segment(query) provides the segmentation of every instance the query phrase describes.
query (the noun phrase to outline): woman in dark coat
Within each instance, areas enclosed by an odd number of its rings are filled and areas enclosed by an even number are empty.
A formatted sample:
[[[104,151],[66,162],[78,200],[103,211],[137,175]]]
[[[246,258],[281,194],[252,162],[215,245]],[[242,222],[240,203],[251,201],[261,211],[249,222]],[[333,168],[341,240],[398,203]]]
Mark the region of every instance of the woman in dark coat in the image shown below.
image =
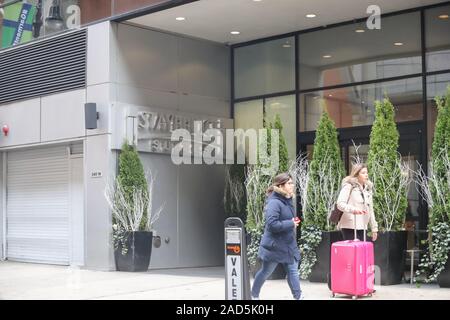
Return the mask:
[[[282,173],[274,178],[273,184],[268,190],[268,195],[265,208],[265,227],[258,253],[259,258],[262,260],[262,267],[256,274],[252,289],[252,299],[258,299],[262,285],[273,272],[278,264],[281,263],[286,271],[288,283],[294,298],[298,300],[303,298],[299,280],[298,265],[300,258],[300,253],[296,241],[296,228],[301,221],[295,217],[295,213],[292,201],[295,187],[291,176],[287,173]]]

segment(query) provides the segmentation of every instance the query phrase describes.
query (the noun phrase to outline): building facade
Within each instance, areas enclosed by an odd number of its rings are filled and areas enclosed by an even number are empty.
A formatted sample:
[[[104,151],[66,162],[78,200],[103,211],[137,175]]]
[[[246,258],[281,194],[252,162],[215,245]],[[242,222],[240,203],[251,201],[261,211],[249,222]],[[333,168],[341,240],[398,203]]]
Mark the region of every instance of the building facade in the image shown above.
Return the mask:
[[[293,160],[300,151],[312,154],[317,121],[323,111],[327,111],[338,127],[343,156],[348,170],[357,146],[360,157],[367,155],[370,127],[374,120],[374,103],[387,94],[396,108],[396,119],[400,133],[400,153],[413,165],[427,166],[437,112],[433,98],[444,93],[450,81],[450,2],[430,1],[426,7],[413,6],[407,1],[381,17],[381,29],[369,30],[366,24],[367,18],[361,14],[350,21],[346,15],[325,21],[329,26],[297,27],[266,21],[263,35],[256,18],[247,22],[246,28],[256,27],[252,37],[228,41],[214,32],[230,33],[218,15],[256,4],[243,1],[106,1],[31,1],[1,1],[0,28],[0,125],[9,127],[0,138],[1,226],[0,230],[1,258],[17,261],[81,266],[88,269],[111,270],[115,269],[111,239],[112,219],[104,194],[105,188],[117,173],[117,162],[121,143],[127,138],[137,142],[144,168],[156,174],[154,207],[165,206],[155,228],[160,245],[153,249],[150,268],[173,268],[223,265],[223,224],[225,216],[222,203],[225,174],[225,165],[174,165],[163,143],[150,142],[141,124],[143,115],[151,115],[165,122],[169,117],[215,121],[237,128],[262,128],[264,115],[270,120],[278,113],[282,119],[289,155]],[[427,226],[427,209],[414,187],[408,196],[409,208],[408,217],[420,231]],[[86,104],[97,106],[96,129],[86,126]],[[300,5],[296,1],[285,0],[267,10],[289,18],[287,4]],[[197,14],[204,19],[193,26],[175,24],[175,18]],[[303,11],[293,18],[305,19]],[[214,16],[220,26],[214,27]],[[232,20],[231,14],[222,19]]]

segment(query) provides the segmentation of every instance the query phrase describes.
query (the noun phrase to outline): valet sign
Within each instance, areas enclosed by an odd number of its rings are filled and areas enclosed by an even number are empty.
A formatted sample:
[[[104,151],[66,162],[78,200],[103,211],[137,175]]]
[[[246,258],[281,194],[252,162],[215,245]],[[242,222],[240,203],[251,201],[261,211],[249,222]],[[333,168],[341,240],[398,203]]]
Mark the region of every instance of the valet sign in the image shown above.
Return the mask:
[[[227,287],[227,300],[243,300],[243,291],[242,293],[243,284],[242,255],[241,236],[242,228],[226,228],[226,265]]]

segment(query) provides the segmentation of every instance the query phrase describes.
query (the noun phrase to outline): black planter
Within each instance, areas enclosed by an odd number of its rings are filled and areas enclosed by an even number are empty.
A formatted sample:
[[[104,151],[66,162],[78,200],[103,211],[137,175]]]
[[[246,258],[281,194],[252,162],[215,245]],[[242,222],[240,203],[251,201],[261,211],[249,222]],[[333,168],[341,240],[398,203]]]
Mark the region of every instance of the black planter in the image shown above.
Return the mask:
[[[374,243],[375,266],[378,267],[381,276],[380,283],[382,285],[393,285],[402,283],[402,278],[405,268],[405,264],[407,244],[407,231],[391,231],[389,232],[378,232],[378,239]],[[376,268],[374,272],[378,272]]]
[[[446,263],[445,268],[440,274],[437,278],[437,281],[440,287],[443,288],[450,288],[450,253]]]
[[[286,273],[282,264],[278,264],[274,271],[271,275],[267,280],[276,280],[285,279],[286,277]],[[256,273],[259,271],[262,265],[260,260],[258,258],[255,266],[250,266],[250,272],[253,278],[255,278]]]
[[[332,243],[343,240],[342,235],[340,231],[335,231],[327,232],[323,231],[322,234],[322,239],[319,245],[316,250],[317,260],[316,264],[313,267],[310,275],[308,279],[311,282],[316,282],[327,283],[330,270],[330,259],[331,247]]]
[[[152,232],[140,231],[136,232],[130,232],[126,240],[126,245],[128,249],[126,254],[122,256],[122,247],[120,243],[114,253],[115,257],[116,269],[117,271],[138,272],[143,271],[147,271],[149,266],[152,248],[152,242],[153,236]]]

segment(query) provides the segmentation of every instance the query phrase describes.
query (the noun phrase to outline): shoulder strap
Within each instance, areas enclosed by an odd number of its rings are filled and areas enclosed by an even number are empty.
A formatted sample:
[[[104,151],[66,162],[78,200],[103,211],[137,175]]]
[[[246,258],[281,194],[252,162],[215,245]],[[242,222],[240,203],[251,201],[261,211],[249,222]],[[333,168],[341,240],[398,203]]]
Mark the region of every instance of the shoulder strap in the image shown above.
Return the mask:
[[[352,191],[355,187],[352,185],[352,187],[351,187],[347,201],[347,205],[348,204]]]

